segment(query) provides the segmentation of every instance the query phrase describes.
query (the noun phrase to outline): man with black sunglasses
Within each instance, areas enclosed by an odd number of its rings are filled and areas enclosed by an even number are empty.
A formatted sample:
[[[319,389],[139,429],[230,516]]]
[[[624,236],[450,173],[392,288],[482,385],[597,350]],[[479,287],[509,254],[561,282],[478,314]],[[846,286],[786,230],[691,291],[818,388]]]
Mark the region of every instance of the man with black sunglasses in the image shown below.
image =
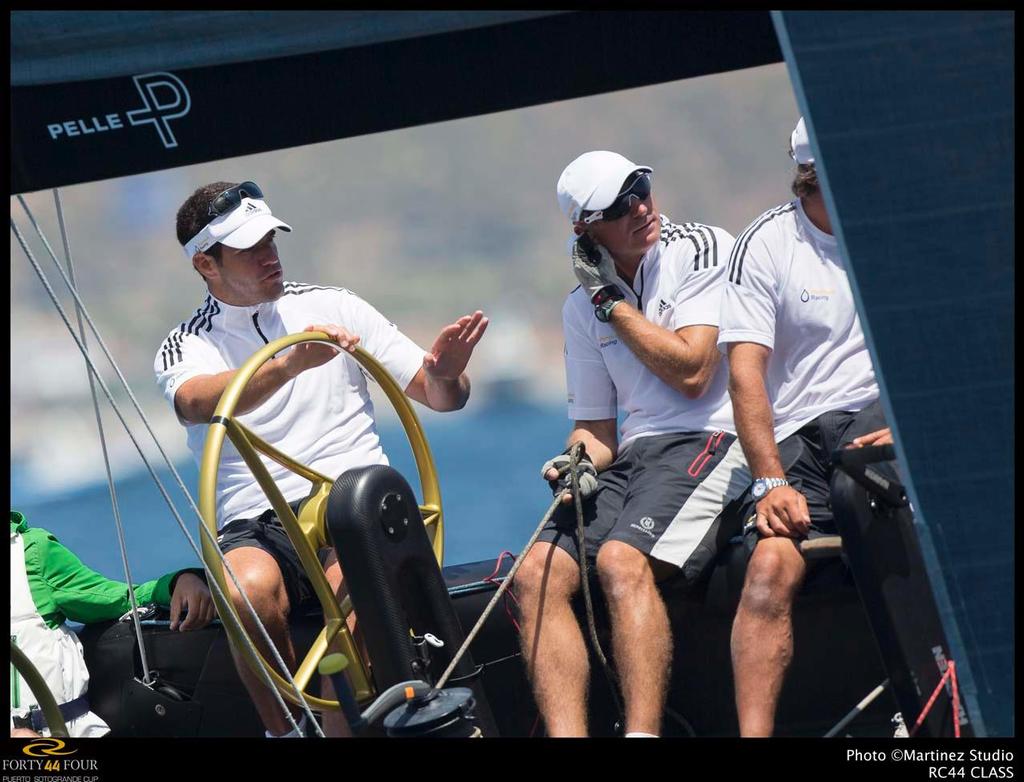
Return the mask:
[[[379,441],[365,375],[351,354],[358,342],[382,364],[411,398],[439,412],[463,408],[471,386],[464,369],[489,323],[480,310],[443,328],[429,352],[420,348],[368,303],[344,288],[285,282],[275,242],[276,230],[291,231],[291,227],[274,216],[256,183],[216,182],[196,190],[177,211],[177,240],[210,291],[202,305],[171,332],[156,354],[154,368],[161,389],[187,432],[187,442],[198,463],[201,459],[207,426],[224,389],[250,354],[277,338],[304,330],[327,332],[343,351],[321,343],[299,344],[264,363],[247,385],[235,410],[245,426],[286,454],[332,478],[353,467],[388,463]],[[235,449],[225,448],[218,473],[217,514],[220,547],[286,663],[294,666],[294,653],[286,623],[290,610],[315,596],[296,553],[257,482]],[[297,735],[260,679],[237,657],[235,662],[270,736]],[[295,504],[308,494],[309,482],[278,464],[264,460],[285,500]],[[270,656],[232,580],[227,581],[232,599],[263,656]],[[334,552],[325,550],[320,558],[329,582],[340,595],[342,576]],[[348,732],[341,714],[325,714],[325,733],[337,735]]]
[[[678,573],[690,583],[699,579],[713,558],[721,534],[719,520],[726,500],[745,486],[742,453],[736,444],[725,377],[716,346],[720,291],[734,238],[723,229],[696,223],[675,224],[659,213],[651,190],[651,170],[608,150],[582,154],[564,170],[556,186],[560,207],[573,224],[572,265],[580,284],[568,297],[563,310],[569,418],[574,422],[567,444],[584,443],[579,482],[585,525],[584,546],[578,541],[567,466],[569,449],[545,463],[541,473],[564,503],[531,549],[515,579],[521,609],[523,650],[538,705],[550,736],[587,735],[586,700],[589,674],[587,650],[570,602],[580,587],[579,548],[594,564],[609,607],[613,651],[624,700],[626,737],[658,736],[666,694],[672,647],[670,624],[656,582]],[[617,432],[617,414],[626,413]]]

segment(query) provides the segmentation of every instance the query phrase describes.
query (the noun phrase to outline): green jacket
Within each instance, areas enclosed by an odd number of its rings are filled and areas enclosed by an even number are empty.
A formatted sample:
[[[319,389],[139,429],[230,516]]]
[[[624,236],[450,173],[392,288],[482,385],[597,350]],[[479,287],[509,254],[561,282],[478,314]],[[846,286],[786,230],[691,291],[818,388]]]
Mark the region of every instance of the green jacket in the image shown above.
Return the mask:
[[[39,613],[50,628],[55,627],[69,620],[86,623],[117,619],[132,608],[126,583],[109,579],[86,566],[74,553],[60,543],[52,533],[40,528],[30,528],[22,513],[11,511],[11,532],[21,534],[24,546],[25,562],[31,596]],[[180,573],[193,571],[177,571],[133,587],[138,605],[154,603],[168,608],[175,580]]]

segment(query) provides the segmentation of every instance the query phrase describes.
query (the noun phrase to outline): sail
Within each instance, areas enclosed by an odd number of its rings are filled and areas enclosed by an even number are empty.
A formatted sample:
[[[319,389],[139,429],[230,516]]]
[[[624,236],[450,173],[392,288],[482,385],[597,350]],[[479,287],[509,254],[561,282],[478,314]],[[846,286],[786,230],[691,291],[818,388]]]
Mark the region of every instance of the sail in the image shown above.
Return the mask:
[[[1013,405],[1014,233],[1013,13],[829,13],[783,12],[778,16],[780,34],[796,93],[820,152],[818,168],[839,221],[835,231],[851,267],[850,276],[890,421],[894,426],[932,584],[954,653],[966,659],[977,701],[971,710],[988,735],[1013,736],[1014,625],[1013,535],[1014,417]]]

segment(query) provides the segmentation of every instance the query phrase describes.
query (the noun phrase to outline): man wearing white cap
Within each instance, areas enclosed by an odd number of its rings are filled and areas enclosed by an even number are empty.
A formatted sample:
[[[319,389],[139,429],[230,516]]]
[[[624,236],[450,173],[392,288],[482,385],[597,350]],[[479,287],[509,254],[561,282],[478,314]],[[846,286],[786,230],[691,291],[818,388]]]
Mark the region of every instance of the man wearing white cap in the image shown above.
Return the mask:
[[[588,653],[570,601],[580,587],[579,548],[593,561],[610,610],[612,648],[624,699],[626,737],[658,736],[668,683],[672,646],[669,619],[655,583],[677,572],[689,581],[698,580],[713,557],[723,531],[718,522],[726,497],[749,483],[735,439],[725,377],[716,345],[721,285],[733,238],[723,229],[695,223],[675,224],[658,212],[651,190],[651,170],[610,151],[591,151],[577,158],[563,171],[556,188],[561,209],[573,224],[572,264],[580,285],[568,296],[563,311],[569,418],[574,422],[567,444],[585,444],[579,484],[585,522],[584,546],[578,542],[567,466],[569,450],[544,464],[541,472],[564,502],[527,556],[515,580],[522,613],[522,642],[536,699],[550,736],[587,735]],[[619,410],[625,413],[620,431],[616,429]]]
[[[835,448],[892,442],[878,403],[879,392],[845,270],[818,183],[814,156],[803,117],[791,136],[791,154],[798,167],[792,187],[796,199],[764,212],[739,235],[730,258],[722,304],[718,345],[728,355],[731,395],[738,434],[754,479],[742,509],[745,542],[752,552],[732,633],[732,657],[740,731],[745,736],[771,736],[779,692],[793,652],[791,605],[808,569],[797,545],[801,540],[836,533],[829,500],[830,456]]]
[[[207,427],[224,389],[250,354],[279,337],[304,330],[327,332],[344,351],[320,343],[303,343],[264,363],[247,385],[235,410],[244,425],[286,454],[332,478],[355,466],[389,463],[380,445],[364,374],[350,353],[358,342],[386,368],[411,398],[439,412],[462,408],[471,392],[465,368],[489,321],[478,311],[444,327],[429,352],[422,350],[368,303],[344,288],[285,282],[274,238],[277,230],[292,231],[290,226],[273,216],[257,184],[219,182],[197,189],[177,212],[177,240],[210,291],[201,306],[168,335],[155,356],[154,369],[161,389],[187,432],[188,445],[199,463]],[[218,473],[217,500],[218,541],[230,567],[246,586],[248,596],[287,664],[295,664],[286,618],[293,607],[313,596],[312,587],[274,511],[235,448],[225,448]],[[271,737],[294,733],[273,696],[244,662],[235,661]],[[295,505],[309,493],[309,482],[291,471],[264,460],[284,498]],[[342,574],[332,550],[321,557],[329,582],[339,591]],[[252,621],[231,580],[228,586],[244,623]],[[339,714],[335,725],[324,724],[330,733],[346,730]],[[259,633],[252,636],[267,656]]]

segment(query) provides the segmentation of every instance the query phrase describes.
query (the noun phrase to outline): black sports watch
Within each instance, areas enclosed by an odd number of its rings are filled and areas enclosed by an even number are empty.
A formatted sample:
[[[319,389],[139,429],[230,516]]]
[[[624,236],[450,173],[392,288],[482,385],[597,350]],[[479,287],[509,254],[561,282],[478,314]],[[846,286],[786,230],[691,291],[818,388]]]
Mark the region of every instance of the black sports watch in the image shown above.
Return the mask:
[[[610,285],[601,289],[591,298],[595,308],[595,317],[601,322],[606,323],[610,321],[611,312],[615,305],[624,300],[624,296],[619,288],[614,285]]]
[[[751,490],[751,496],[756,500],[762,499],[769,491],[780,486],[789,485],[789,481],[784,478],[768,477],[754,479]]]

